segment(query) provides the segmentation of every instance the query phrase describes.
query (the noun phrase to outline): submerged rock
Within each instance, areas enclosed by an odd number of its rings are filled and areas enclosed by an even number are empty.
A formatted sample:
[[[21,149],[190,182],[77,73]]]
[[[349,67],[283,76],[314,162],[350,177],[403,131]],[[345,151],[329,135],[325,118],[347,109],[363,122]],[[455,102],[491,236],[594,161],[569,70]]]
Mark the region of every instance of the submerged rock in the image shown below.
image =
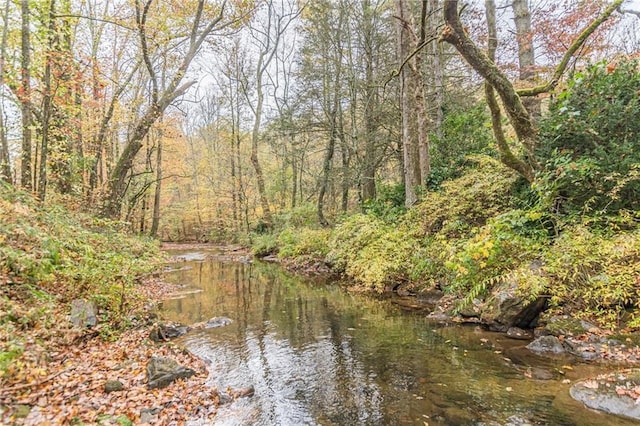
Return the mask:
[[[573,385],[570,389],[570,394],[572,398],[581,402],[589,408],[607,413],[634,419],[640,419],[640,404],[635,403],[640,396],[637,392],[640,388],[640,372],[637,370],[628,370],[626,372],[600,376],[594,379],[584,380]]]
[[[507,331],[506,333],[507,337],[518,340],[529,340],[533,338],[533,334],[530,330],[526,330],[516,327],[510,327]]]
[[[84,299],[76,299],[71,302],[71,321],[75,327],[81,328],[90,327],[94,327],[97,323],[96,309],[94,304]]]
[[[147,366],[148,389],[163,388],[179,378],[188,378],[194,375],[195,371],[189,368],[180,365],[173,359],[165,357],[151,357]]]
[[[557,337],[553,336],[542,336],[537,338],[528,345],[526,347],[533,352],[538,353],[551,353],[556,354],[565,353],[566,351],[564,346]]]
[[[222,327],[230,325],[230,324],[234,321],[229,318],[225,317],[214,317],[210,319],[204,324],[204,328],[215,328]]]

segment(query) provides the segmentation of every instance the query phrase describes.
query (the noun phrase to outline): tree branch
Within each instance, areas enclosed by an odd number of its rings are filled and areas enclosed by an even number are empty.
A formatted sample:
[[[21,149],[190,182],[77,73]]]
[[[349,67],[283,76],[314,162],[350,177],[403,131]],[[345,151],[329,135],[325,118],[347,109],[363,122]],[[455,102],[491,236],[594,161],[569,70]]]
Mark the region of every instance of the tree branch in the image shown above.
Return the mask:
[[[549,81],[537,87],[516,90],[519,96],[535,96],[539,94],[548,92],[555,88],[566,69],[571,59],[575,54],[584,44],[589,37],[596,31],[599,26],[609,19],[613,12],[619,9],[624,0],[615,0],[605,11],[586,28],[582,32],[570,46],[559,63]]]

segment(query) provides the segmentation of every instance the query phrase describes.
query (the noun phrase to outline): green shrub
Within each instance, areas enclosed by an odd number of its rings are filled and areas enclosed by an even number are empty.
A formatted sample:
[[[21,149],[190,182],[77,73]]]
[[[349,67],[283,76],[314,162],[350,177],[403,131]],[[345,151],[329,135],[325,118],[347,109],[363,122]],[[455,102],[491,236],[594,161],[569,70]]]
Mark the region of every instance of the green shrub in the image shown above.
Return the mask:
[[[285,230],[278,235],[279,256],[285,258],[290,258],[294,260],[301,258],[323,260],[329,252],[328,241],[331,230],[326,229],[318,229],[300,228],[295,230],[291,229]]]
[[[586,213],[611,214],[623,209],[636,210],[640,208],[640,127],[640,73],[637,61],[626,61],[613,66],[601,62],[573,75],[567,90],[559,94],[551,103],[547,117],[541,121],[541,142],[538,154],[546,166],[540,185],[553,201],[552,206],[561,213]]]
[[[450,272],[448,290],[464,297],[469,301],[489,291],[494,284],[501,280],[511,279],[514,272],[521,268],[527,269],[529,264],[539,258],[548,240],[548,234],[541,219],[543,215],[534,211],[512,210],[488,221],[486,225],[477,229],[476,234],[466,240],[460,239],[451,243],[452,249],[445,253],[448,257],[444,262],[446,267]]]
[[[311,228],[319,226],[316,206],[312,203],[302,203],[294,208],[282,211],[274,215],[273,221],[275,230],[278,231],[293,228]]]
[[[377,184],[377,195],[375,199],[366,201],[363,205],[363,210],[366,214],[370,214],[387,222],[395,222],[406,212],[405,203],[405,188],[403,184]]]
[[[263,234],[259,234],[250,236],[252,254],[257,257],[264,257],[278,253],[278,242],[277,238],[274,234],[268,233]]]
[[[413,228],[417,223],[420,234],[424,236],[442,233],[449,238],[468,234],[472,228],[484,225],[488,219],[507,211],[511,205],[512,201],[510,191],[517,179],[516,175],[497,160],[486,156],[473,156],[467,160],[475,165],[459,178],[443,183],[439,191],[428,192],[418,206],[409,211],[405,220]]]
[[[640,309],[640,231],[624,232],[612,236],[596,232],[581,224],[565,231],[550,248],[545,255],[547,283],[546,290],[551,297],[551,303],[558,310],[566,309],[570,312],[599,320],[602,325],[610,327],[617,326],[627,308]]]
[[[418,241],[401,228],[389,225],[375,217],[359,214],[348,218],[336,227],[329,243],[331,250],[327,257],[335,266],[344,270],[345,274],[361,285],[379,292],[383,291],[386,286],[392,286],[407,281],[413,257],[420,247]]]
[[[476,154],[495,155],[495,151],[492,147],[493,137],[489,117],[484,103],[480,102],[472,106],[467,105],[469,97],[465,97],[463,103],[448,102],[445,106],[445,113],[442,128],[442,139],[435,134],[430,134],[431,142],[432,173],[429,178],[428,188],[436,188],[444,181],[459,177],[466,167],[466,158],[470,155]]]

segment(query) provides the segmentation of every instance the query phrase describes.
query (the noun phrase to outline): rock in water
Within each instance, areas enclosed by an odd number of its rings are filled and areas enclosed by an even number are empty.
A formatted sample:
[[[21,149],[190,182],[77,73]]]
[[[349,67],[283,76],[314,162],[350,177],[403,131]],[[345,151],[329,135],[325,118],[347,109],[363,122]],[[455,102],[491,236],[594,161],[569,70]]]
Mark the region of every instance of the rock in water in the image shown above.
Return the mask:
[[[532,328],[536,325],[540,313],[545,309],[547,301],[545,297],[541,297],[531,302],[518,295],[518,288],[517,283],[512,283],[506,282],[499,285],[495,288],[485,304],[481,316],[481,321],[489,326],[491,330],[505,332],[511,327],[517,327],[523,329],[528,329]]]
[[[533,333],[529,330],[524,330],[517,327],[510,327],[507,331],[506,333],[507,337],[518,340],[529,340],[533,338]]]
[[[620,416],[636,419],[640,419],[640,404],[636,403],[636,399],[635,387],[640,384],[640,373],[636,370],[632,371],[612,374],[607,376],[589,380],[584,380],[573,385],[570,389],[570,393],[571,397],[592,409]],[[610,424],[614,424],[616,419],[612,419]]]
[[[156,342],[160,342],[165,341],[179,337],[187,333],[191,328],[187,326],[180,325],[180,324],[175,325],[169,324],[165,325],[161,324],[153,328],[150,333],[150,339]]]
[[[74,326],[79,328],[92,327],[96,325],[97,323],[96,309],[93,303],[89,302],[84,299],[76,299],[71,302],[71,320]]]
[[[558,338],[554,336],[542,336],[537,338],[528,345],[526,347],[533,352],[538,353],[553,353],[558,354],[567,352],[565,348]]]
[[[157,357],[155,356],[151,357],[147,366],[148,389],[163,388],[179,378],[188,378],[194,375],[195,371],[189,368],[180,365],[173,359],[166,357]]]
[[[205,328],[214,328],[223,327],[229,325],[233,322],[230,318],[224,317],[214,317],[210,319],[205,323]]]

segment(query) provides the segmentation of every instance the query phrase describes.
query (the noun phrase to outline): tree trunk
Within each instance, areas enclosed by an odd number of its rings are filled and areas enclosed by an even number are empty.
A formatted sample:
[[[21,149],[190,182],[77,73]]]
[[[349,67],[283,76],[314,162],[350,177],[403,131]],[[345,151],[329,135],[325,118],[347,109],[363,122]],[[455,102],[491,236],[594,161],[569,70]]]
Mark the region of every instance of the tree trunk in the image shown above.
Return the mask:
[[[420,149],[417,137],[416,120],[416,112],[412,96],[416,91],[414,71],[405,66],[400,72],[401,88],[402,143],[405,192],[405,205],[409,207],[414,205],[417,201],[416,187],[420,184]],[[398,22],[398,55],[400,64],[411,52],[411,38],[409,23],[411,18],[407,7],[406,0],[396,0],[396,7]]]
[[[534,83],[535,75],[535,58],[533,40],[533,33],[531,29],[531,14],[529,9],[528,0],[514,0],[512,5],[516,30],[516,34],[518,47],[519,71],[519,79],[530,86]],[[538,119],[541,114],[541,103],[539,98],[535,97],[528,97],[523,99],[524,106],[531,114],[534,120]]]
[[[150,233],[150,237],[156,238],[158,234],[160,215],[161,190],[162,186],[162,156],[163,134],[162,130],[159,135],[156,156],[156,170],[155,187],[152,222]]]
[[[525,170],[518,170],[529,182],[533,182],[535,160],[534,149],[537,142],[538,134],[530,114],[524,106],[514,87],[503,72],[498,69],[494,62],[475,45],[467,35],[459,19],[457,7],[457,0],[445,0],[444,9],[444,14],[446,25],[442,32],[442,39],[455,47],[463,57],[495,90],[500,97],[518,138],[525,150],[527,161]]]
[[[441,143],[443,138],[444,106],[444,74],[442,64],[442,53],[440,43],[434,39],[430,44],[431,64],[431,68],[433,75],[433,81],[434,103],[433,108],[435,112],[432,125],[433,131]],[[437,16],[436,12],[440,6],[440,0],[429,0],[428,25],[428,33],[435,34],[440,23]]]
[[[30,69],[31,65],[30,38],[30,16],[29,0],[21,0],[21,17],[22,21],[21,34],[21,93],[22,137],[21,172],[21,186],[30,191],[34,186],[32,180],[32,126],[31,93],[31,78]]]
[[[2,32],[2,38],[0,44],[0,180],[10,183],[13,182],[11,171],[11,164],[9,152],[7,131],[4,118],[5,111],[4,110],[4,65],[6,60],[7,54],[8,27],[10,1],[6,1],[3,17],[4,26]]]
[[[256,174],[256,178],[263,218],[269,227],[271,223],[271,213],[266,193],[266,188],[262,168],[259,161],[258,152],[260,133],[260,129],[264,97],[262,83],[263,70],[262,72],[258,72],[256,76],[257,78],[256,88],[257,92],[257,101],[254,113],[255,114],[252,135],[252,145],[250,158]],[[258,63],[259,70],[262,66],[262,57]]]

